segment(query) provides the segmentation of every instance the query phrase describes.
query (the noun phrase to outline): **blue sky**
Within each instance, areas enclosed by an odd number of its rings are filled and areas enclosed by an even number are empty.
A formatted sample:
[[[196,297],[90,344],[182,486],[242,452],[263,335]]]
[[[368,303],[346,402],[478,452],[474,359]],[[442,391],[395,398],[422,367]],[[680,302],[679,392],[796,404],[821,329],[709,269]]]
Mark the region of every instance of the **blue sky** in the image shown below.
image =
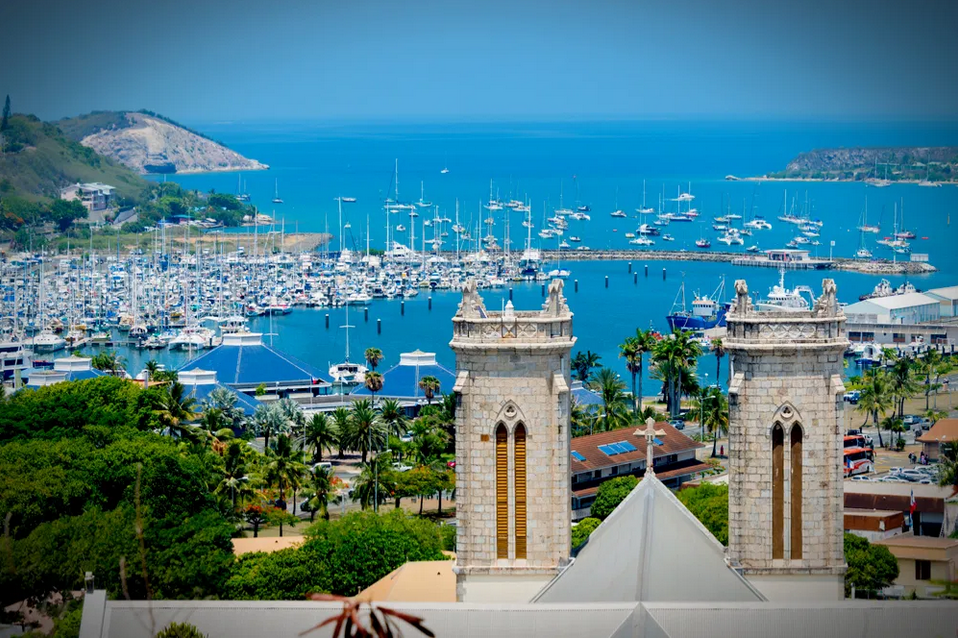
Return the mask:
[[[150,109],[187,122],[274,120],[407,119],[483,120],[518,119],[772,118],[783,119],[956,119],[958,108],[958,3],[951,0],[807,0],[798,3],[773,0],[488,0],[466,2],[454,0],[243,0],[143,2],[139,0],[8,0],[0,4],[4,36],[0,41],[0,93],[10,93],[15,109],[50,119],[98,109]]]

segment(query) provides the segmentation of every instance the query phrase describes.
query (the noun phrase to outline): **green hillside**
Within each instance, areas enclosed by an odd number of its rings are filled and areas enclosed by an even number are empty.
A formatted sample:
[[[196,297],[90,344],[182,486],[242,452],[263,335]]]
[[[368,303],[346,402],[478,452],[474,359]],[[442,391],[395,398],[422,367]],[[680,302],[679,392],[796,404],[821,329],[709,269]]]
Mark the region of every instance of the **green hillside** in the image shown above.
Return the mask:
[[[131,201],[139,200],[149,183],[129,169],[68,138],[56,125],[42,122],[34,116],[16,114],[10,117],[9,126],[3,133],[3,151],[0,155],[0,197],[15,195],[34,201],[57,197],[60,188],[75,182],[102,182],[116,187],[120,198]]]

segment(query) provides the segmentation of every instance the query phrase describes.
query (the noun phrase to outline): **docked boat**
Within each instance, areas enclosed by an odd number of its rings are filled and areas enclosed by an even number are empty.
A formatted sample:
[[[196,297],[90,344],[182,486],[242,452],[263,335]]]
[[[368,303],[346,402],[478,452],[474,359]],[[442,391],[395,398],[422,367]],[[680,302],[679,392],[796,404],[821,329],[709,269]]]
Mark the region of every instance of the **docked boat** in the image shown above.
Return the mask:
[[[814,305],[814,293],[810,287],[801,285],[789,290],[784,284],[784,268],[780,272],[779,282],[771,288],[766,298],[755,302],[756,309],[760,311],[806,311]]]
[[[212,347],[215,335],[212,330],[201,326],[187,326],[181,330],[178,334],[169,341],[169,347],[171,350],[182,349],[200,349]]]
[[[621,210],[616,210],[611,213],[610,212],[611,217],[620,218],[624,218],[627,216],[625,212]]]
[[[892,286],[888,280],[883,278],[874,288],[872,292],[859,297],[860,301],[876,298],[880,298],[917,292],[921,292],[914,285],[907,281],[896,288]]]
[[[700,295],[696,293],[693,300],[691,312],[686,309],[685,296],[685,286],[683,282],[673,304],[672,310],[666,318],[670,329],[679,330],[700,331],[725,326],[725,319],[728,305],[720,300],[724,290],[724,277],[712,295]]]
[[[66,340],[60,337],[50,330],[45,329],[32,338],[33,348],[35,352],[55,352],[63,349],[66,345]]]
[[[699,248],[706,249],[711,247],[711,244],[709,240],[704,238],[701,238],[695,241],[695,245]]]
[[[674,237],[669,234],[665,234],[661,236],[661,240],[670,242],[675,241]]]

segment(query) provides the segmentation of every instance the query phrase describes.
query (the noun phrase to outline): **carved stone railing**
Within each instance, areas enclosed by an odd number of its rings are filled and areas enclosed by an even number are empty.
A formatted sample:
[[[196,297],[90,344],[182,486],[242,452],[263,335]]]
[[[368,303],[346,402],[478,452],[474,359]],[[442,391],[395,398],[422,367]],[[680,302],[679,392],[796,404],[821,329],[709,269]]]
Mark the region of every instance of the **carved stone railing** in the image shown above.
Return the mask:
[[[501,343],[505,340],[515,341],[516,345],[527,343],[569,342],[573,337],[572,314],[562,317],[546,317],[537,312],[516,313],[508,318],[501,313],[490,313],[484,318],[453,318],[453,336],[452,345],[461,344]]]

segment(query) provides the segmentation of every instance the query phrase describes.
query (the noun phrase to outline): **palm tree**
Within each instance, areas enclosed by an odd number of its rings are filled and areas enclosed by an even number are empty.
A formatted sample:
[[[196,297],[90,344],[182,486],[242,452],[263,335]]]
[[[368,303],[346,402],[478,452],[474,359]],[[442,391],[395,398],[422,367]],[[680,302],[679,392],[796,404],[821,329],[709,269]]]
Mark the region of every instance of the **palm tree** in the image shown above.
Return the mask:
[[[237,407],[238,399],[237,395],[232,391],[225,387],[220,386],[213,389],[205,399],[205,409],[215,408],[220,412],[226,424],[234,429],[241,427],[245,417],[242,409]]]
[[[375,371],[384,356],[381,350],[375,347],[370,347],[365,350],[364,355],[365,359],[369,365],[370,370]]]
[[[352,437],[352,422],[350,412],[346,407],[340,406],[333,411],[332,416],[334,431],[339,451],[338,458],[345,458],[344,450],[349,448],[348,444]]]
[[[702,354],[701,348],[697,342],[692,339],[690,333],[676,329],[670,337],[657,342],[653,352],[653,358],[656,363],[658,373],[666,385],[666,397],[671,418],[675,418],[681,409],[681,396],[696,385],[692,381],[697,358]]]
[[[443,428],[440,420],[434,416],[425,416],[415,420],[412,425],[412,438],[411,445],[416,462],[421,465],[427,465],[439,457],[445,450],[448,440],[448,434]]]
[[[892,393],[897,402],[896,412],[898,417],[904,417],[904,407],[905,401],[916,393],[919,389],[916,383],[911,359],[907,357],[896,358],[889,369]]]
[[[625,397],[623,391],[625,387],[618,374],[608,368],[602,368],[594,373],[590,381],[590,387],[602,397],[603,403],[602,411],[596,420],[596,428],[601,431],[613,430],[628,425],[631,419],[625,406]]]
[[[319,510],[321,517],[325,520],[329,521],[329,515],[328,506],[332,489],[332,481],[333,475],[331,469],[319,466],[315,468],[309,476],[308,486],[313,494],[308,501],[310,516],[310,522],[313,522],[315,514]]]
[[[870,415],[873,419],[874,426],[878,429],[879,446],[884,447],[879,424],[879,416],[884,417],[888,410],[893,407],[893,400],[886,373],[878,370],[873,370],[864,376],[864,382],[860,392],[858,404],[856,410],[865,414],[865,420],[863,425],[867,422]]]
[[[297,402],[288,397],[283,397],[276,404],[281,412],[283,417],[287,422],[291,431],[296,432],[302,429],[305,424],[305,415]]]
[[[253,416],[253,422],[258,434],[264,436],[264,451],[269,451],[269,442],[270,436],[274,435],[283,434],[289,431],[289,423],[285,417],[281,408],[276,403],[270,403],[257,406]]]
[[[420,389],[422,389],[427,400],[427,403],[431,405],[431,402],[435,395],[440,389],[440,382],[435,376],[425,376],[420,379],[418,384]]]
[[[349,418],[351,426],[348,439],[348,448],[361,452],[361,462],[366,463],[368,453],[376,449],[381,449],[386,445],[385,432],[378,415],[368,400],[363,399],[353,403]]]
[[[589,378],[593,368],[600,367],[599,361],[601,356],[588,350],[584,353],[580,351],[573,358],[571,362],[572,369],[575,370],[578,380],[584,382]]]
[[[250,486],[244,459],[242,455],[242,444],[235,440],[229,446],[224,457],[224,464],[221,474],[221,478],[214,491],[218,494],[229,493],[233,510],[236,511],[238,500],[242,500],[253,495],[254,491]]]
[[[930,395],[932,388],[932,375],[942,360],[942,358],[938,350],[933,348],[928,350],[922,358],[920,362],[920,366],[925,375],[925,392],[925,410],[927,413],[930,409]]]
[[[296,504],[296,491],[301,485],[301,480],[307,469],[301,461],[302,453],[294,451],[291,438],[284,434],[277,436],[277,443],[275,451],[269,451],[265,468],[265,479],[268,486],[277,488],[279,494],[277,505],[281,509],[285,508],[285,496],[288,490],[293,492],[293,512],[295,516]],[[283,525],[281,520],[278,535],[283,536]]]
[[[721,361],[726,353],[722,339],[718,338],[715,338],[711,340],[710,346],[716,358],[716,385],[720,384]]]
[[[637,337],[627,337],[624,342],[619,345],[620,352],[618,357],[626,359],[626,368],[631,373],[632,405],[633,414],[637,413],[639,409],[638,407],[636,385],[636,378],[639,371],[639,366],[641,358],[641,352],[639,348]]]
[[[948,412],[940,410],[930,409],[925,412],[924,416],[930,421],[932,426],[939,420],[948,417]]]
[[[306,426],[303,438],[303,447],[312,451],[314,462],[321,462],[324,449],[330,451],[336,442],[336,438],[333,424],[325,413],[319,412],[314,414]]]
[[[159,369],[159,363],[154,359],[150,359],[152,360],[147,361],[144,367],[147,373],[146,384],[149,385],[149,382],[153,380],[156,374]]]
[[[386,399],[380,403],[380,418],[386,424],[388,433],[393,434],[398,437],[401,436],[401,430],[404,430],[406,421],[405,411],[397,400],[393,399]]]
[[[723,433],[728,431],[729,423],[729,412],[727,400],[720,388],[714,387],[707,390],[703,398],[702,413],[705,426],[713,438],[713,444],[712,457],[717,457],[717,440]]]
[[[189,423],[197,418],[195,398],[188,396],[183,385],[175,381],[161,394],[154,412],[161,424],[168,429],[170,435],[195,441],[195,430]]]
[[[104,351],[93,356],[91,362],[91,366],[95,369],[107,372],[112,376],[116,376],[125,369],[125,359],[117,354],[115,351]]]
[[[378,496],[379,503],[375,505],[381,504],[385,501],[387,494],[387,490],[378,490],[377,483],[377,479],[380,472],[378,466],[379,462],[383,459],[389,459],[388,455],[373,458],[368,464],[365,463],[361,465],[361,471],[359,476],[353,480],[352,489],[352,498],[360,503],[361,509],[365,510],[376,501]]]
[[[372,402],[375,406],[375,394],[383,389],[384,381],[382,374],[372,371],[365,374],[365,386],[367,390],[369,390],[372,395]]]

